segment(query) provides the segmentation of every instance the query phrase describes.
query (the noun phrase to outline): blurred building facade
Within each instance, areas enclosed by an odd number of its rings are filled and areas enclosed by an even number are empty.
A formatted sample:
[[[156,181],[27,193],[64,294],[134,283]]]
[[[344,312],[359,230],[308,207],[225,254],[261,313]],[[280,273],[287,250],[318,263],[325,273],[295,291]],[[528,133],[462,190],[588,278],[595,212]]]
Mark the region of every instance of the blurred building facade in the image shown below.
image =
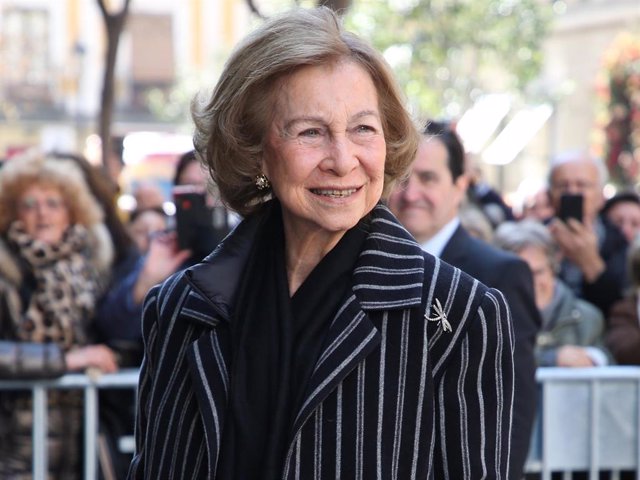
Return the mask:
[[[85,148],[84,140],[96,130],[104,62],[105,40],[103,20],[96,0],[0,0],[0,158],[28,145],[41,145],[47,148]],[[510,112],[497,124],[493,139],[477,151],[487,180],[507,193],[516,191],[523,179],[544,179],[549,157],[564,150],[590,148],[596,133],[597,78],[605,51],[622,31],[640,32],[640,0],[539,0],[551,2],[554,10],[553,27],[544,45],[545,67],[534,93],[527,92],[533,106],[509,105]],[[194,93],[213,84],[229,51],[256,20],[249,11],[245,0],[132,0],[127,24],[121,40],[116,71],[116,101],[113,134],[119,136],[138,131],[175,132],[189,133],[188,104]],[[283,0],[263,0],[258,4],[265,11],[277,3],[281,9],[287,2]],[[104,0],[113,9],[118,9],[124,0]],[[487,121],[481,114],[480,125],[486,127]],[[498,107],[493,103],[488,110],[495,112]],[[514,112],[523,113],[516,120]],[[514,131],[508,130],[510,120]]]
[[[549,159],[556,154],[570,150],[594,150],[600,136],[604,134],[596,119],[600,105],[598,77],[602,70],[605,53],[621,33],[628,32],[640,35],[640,0],[557,0],[552,2],[554,15],[550,34],[544,43],[544,63],[542,75],[533,92],[529,92],[531,98],[549,107],[550,114],[521,151],[506,165],[491,165],[492,158],[485,156],[484,170],[489,181],[505,192],[516,192],[528,182],[534,187],[545,180]]]
[[[106,36],[103,19],[96,0],[0,0],[0,158],[30,145],[62,149],[84,148],[84,138],[97,131],[96,120],[100,106]],[[243,0],[132,0],[124,33],[121,38],[116,69],[116,99],[113,132],[115,136],[143,130],[173,131],[186,113],[172,111],[172,104],[179,105],[173,109],[184,110],[188,103],[187,93],[180,94],[192,80],[203,86],[214,81],[221,63],[237,40],[247,29],[249,13]],[[104,0],[111,12],[121,9],[124,0]]]
[[[548,85],[549,95],[555,97],[555,119],[557,130],[556,135],[550,139],[552,151],[561,151],[578,147],[589,147],[593,139],[598,100],[598,75],[603,67],[605,53],[622,32],[630,32],[640,35],[640,0],[564,0],[564,6],[558,8],[552,34],[546,43],[544,81]]]

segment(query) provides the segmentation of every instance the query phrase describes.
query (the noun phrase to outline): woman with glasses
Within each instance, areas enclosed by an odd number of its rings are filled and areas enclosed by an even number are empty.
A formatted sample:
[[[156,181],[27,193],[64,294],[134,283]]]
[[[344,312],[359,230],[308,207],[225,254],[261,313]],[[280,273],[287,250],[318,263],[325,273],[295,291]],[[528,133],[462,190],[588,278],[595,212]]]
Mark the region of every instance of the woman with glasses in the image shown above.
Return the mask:
[[[113,250],[103,220],[103,212],[89,191],[81,171],[71,162],[31,153],[25,156],[12,159],[0,171],[0,379],[24,379],[51,378],[70,371],[80,371],[91,368],[106,372],[117,371],[116,355],[109,347],[91,342],[92,318],[97,300],[106,288]],[[80,436],[82,424],[82,392],[58,390],[48,393],[48,457],[49,479],[79,479],[81,460]],[[31,392],[0,392],[0,478],[31,478],[32,446]]]

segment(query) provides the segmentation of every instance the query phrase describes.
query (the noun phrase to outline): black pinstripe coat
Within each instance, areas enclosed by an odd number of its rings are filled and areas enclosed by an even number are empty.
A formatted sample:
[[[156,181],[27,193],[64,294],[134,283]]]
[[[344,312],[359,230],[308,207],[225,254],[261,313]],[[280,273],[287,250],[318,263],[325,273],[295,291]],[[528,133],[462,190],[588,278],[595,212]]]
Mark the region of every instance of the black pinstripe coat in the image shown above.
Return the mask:
[[[291,433],[282,479],[507,479],[513,400],[513,336],[508,308],[500,292],[491,290],[460,271],[425,253],[384,206],[378,205],[372,213],[372,225],[353,274],[353,287],[335,316]],[[139,388],[139,408],[136,429],[137,450],[129,474],[130,478],[161,479],[214,479],[229,389],[229,322],[233,322],[233,297],[257,223],[245,220],[208,259],[154,288],[146,299],[143,317],[145,353]]]

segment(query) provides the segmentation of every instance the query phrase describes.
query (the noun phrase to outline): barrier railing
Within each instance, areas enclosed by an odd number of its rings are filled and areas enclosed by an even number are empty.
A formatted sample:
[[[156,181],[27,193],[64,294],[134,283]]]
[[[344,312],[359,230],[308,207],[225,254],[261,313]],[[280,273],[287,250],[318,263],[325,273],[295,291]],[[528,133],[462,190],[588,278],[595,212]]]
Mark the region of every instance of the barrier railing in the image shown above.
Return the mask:
[[[540,411],[534,429],[526,472],[540,474],[543,480],[550,480],[552,472],[563,472],[568,479],[571,471],[587,471],[591,480],[597,480],[599,470],[612,471],[611,480],[619,479],[619,471],[636,470],[636,479],[640,480],[640,367],[616,366],[578,369],[564,368],[538,368],[537,376],[541,394]],[[0,381],[0,390],[31,390],[33,397],[33,443],[34,449],[33,480],[47,479],[47,391],[55,389],[84,389],[84,479],[91,480],[97,478],[98,389],[137,388],[138,373],[136,369],[101,375],[69,374],[55,380],[37,381]]]
[[[568,479],[570,472],[580,471],[587,472],[590,480],[598,480],[599,471],[610,471],[612,480],[620,478],[620,471],[636,471],[635,479],[640,480],[640,367],[620,366],[587,368],[538,368],[537,379],[541,389],[539,414],[534,429],[526,471],[541,474],[543,480],[549,480],[552,472],[563,472]]]
[[[28,390],[32,391],[33,407],[33,463],[32,468],[33,480],[45,480],[47,476],[47,427],[48,423],[47,414],[47,390],[83,389],[84,393],[84,479],[91,480],[97,478],[98,403],[98,389],[136,388],[138,380],[138,369],[131,369],[112,374],[87,375],[83,374],[68,374],[54,380],[46,380],[32,381],[20,380],[0,381],[0,390]]]

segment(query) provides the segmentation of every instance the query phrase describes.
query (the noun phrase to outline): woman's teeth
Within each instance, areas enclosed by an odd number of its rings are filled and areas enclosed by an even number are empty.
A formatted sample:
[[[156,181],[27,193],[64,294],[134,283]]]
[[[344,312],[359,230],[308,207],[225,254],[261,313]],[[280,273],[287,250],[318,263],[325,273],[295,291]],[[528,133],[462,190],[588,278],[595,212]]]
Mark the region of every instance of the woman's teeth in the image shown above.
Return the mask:
[[[358,189],[352,188],[353,189],[339,190],[334,190],[312,189],[311,191],[315,194],[325,196],[334,197],[336,198],[349,196],[355,193]]]

